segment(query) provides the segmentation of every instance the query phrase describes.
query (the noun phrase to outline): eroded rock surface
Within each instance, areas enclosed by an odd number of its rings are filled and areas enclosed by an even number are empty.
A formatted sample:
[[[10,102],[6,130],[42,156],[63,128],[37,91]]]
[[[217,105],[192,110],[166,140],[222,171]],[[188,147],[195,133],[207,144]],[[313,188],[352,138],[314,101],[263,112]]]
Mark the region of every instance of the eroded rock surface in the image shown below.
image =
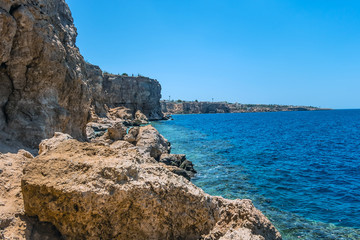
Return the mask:
[[[208,195],[184,178],[174,174],[150,157],[146,158],[135,148],[123,147],[121,152],[117,149],[91,143],[82,143],[75,140],[67,140],[62,142],[54,148],[32,160],[24,170],[25,175],[22,180],[22,188],[25,205],[25,212],[30,216],[36,216],[42,221],[51,222],[68,239],[210,239],[218,239],[245,231],[244,239],[281,239],[280,235],[267,219],[252,204],[250,200],[238,200],[232,201]]]
[[[21,179],[23,175],[23,169],[25,165],[33,159],[33,157],[28,151],[21,150],[16,154],[0,154],[0,239],[9,240],[17,239],[20,240],[55,240],[62,239],[60,234],[52,224],[41,222],[35,217],[26,216],[24,212],[24,205],[21,190]]]
[[[161,94],[161,86],[158,81],[147,77],[140,76],[136,77],[103,73],[99,67],[87,63],[87,73],[88,77],[86,81],[89,87],[92,97],[92,105],[95,106],[95,112],[102,117],[107,114],[109,108],[124,107],[130,110],[127,114],[132,116],[134,118],[147,121],[147,119],[152,120],[158,120],[163,118],[160,102]],[[126,120],[126,116],[117,116]],[[138,115],[137,111],[140,111],[143,116]]]
[[[79,140],[86,140],[86,124],[90,118],[89,113],[90,105],[98,115],[106,115],[108,109],[123,106],[129,108],[133,117],[141,124],[148,119],[161,119],[162,115],[160,103],[161,87],[158,81],[144,77],[131,77],[108,74],[103,73],[100,68],[85,62],[75,44],[77,34],[70,11],[64,0],[0,0],[0,130],[0,140],[7,143],[0,147],[0,151],[6,151],[6,145],[10,146],[17,142],[29,149],[36,149],[41,140],[52,136],[54,132],[64,132]]]
[[[136,146],[139,148],[140,152],[144,154],[152,157],[156,159],[157,160],[159,160],[161,155],[164,154],[170,153],[170,144],[153,126],[149,125],[140,128],[136,138]]]
[[[1,0],[0,7],[0,83],[1,87],[0,108],[0,131],[9,133],[11,137],[30,147],[37,147],[42,139],[52,136],[55,131],[60,131],[70,133],[76,138],[85,139],[85,129],[90,101],[87,88],[83,80],[84,62],[75,43],[77,33],[67,4],[62,0],[33,1],[29,0]]]

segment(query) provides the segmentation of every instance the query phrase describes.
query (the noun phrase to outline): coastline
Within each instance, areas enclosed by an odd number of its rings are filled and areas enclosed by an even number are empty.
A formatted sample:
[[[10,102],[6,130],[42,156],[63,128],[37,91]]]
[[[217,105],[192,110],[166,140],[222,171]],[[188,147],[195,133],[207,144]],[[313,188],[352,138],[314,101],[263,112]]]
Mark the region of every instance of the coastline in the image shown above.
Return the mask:
[[[281,153],[265,156],[261,149],[255,142],[262,142],[253,137],[254,144],[243,142],[232,142],[235,137],[231,134],[227,134],[229,129],[234,131],[234,124],[227,127],[218,121],[224,121],[228,124],[230,120],[240,125],[238,121],[234,121],[238,117],[250,123],[256,118],[267,124],[267,120],[262,120],[258,114],[253,114],[251,119],[242,115],[192,114],[194,115],[174,115],[174,121],[169,121],[154,123],[154,126],[172,142],[174,153],[186,153],[190,160],[192,160],[198,172],[197,177],[193,180],[194,184],[203,188],[205,192],[214,195],[219,195],[230,199],[239,198],[251,198],[254,203],[273,223],[281,233],[284,239],[355,239],[360,233],[358,228],[344,225],[346,220],[331,222],[326,215],[322,217],[318,211],[313,211],[312,215],[294,214],[290,212],[291,204],[302,199],[296,198],[288,201],[289,205],[281,207],[285,203],[273,198],[274,194],[289,195],[283,192],[276,193],[276,187],[256,180],[267,177],[259,174],[265,172],[271,177],[285,175],[291,174],[284,164],[284,170],[275,172],[280,166],[274,168],[274,176],[267,167],[272,165],[276,159],[281,158]],[[287,112],[274,119],[274,123],[279,120],[281,116],[288,116],[287,121],[294,119],[294,114],[301,119],[305,116],[309,116],[309,119],[318,119],[310,116],[323,116],[323,119],[329,119],[328,115],[338,115],[341,120],[343,112],[334,111],[326,112],[319,111],[317,112],[301,112],[295,113]],[[306,199],[304,203],[310,204],[317,199],[314,197]],[[253,153],[254,163],[245,157]],[[253,134],[247,124],[241,129],[249,129],[249,134]],[[290,131],[289,126],[284,129],[285,134]],[[272,119],[273,114],[263,113]],[[279,190],[287,185],[279,184]],[[339,219],[343,217],[341,213],[337,215]],[[298,189],[299,193],[307,191]],[[238,131],[243,135],[247,132]],[[268,151],[268,145],[263,151]],[[240,150],[234,152],[235,147]],[[261,156],[262,161],[256,159]],[[349,226],[358,226],[353,223]],[[285,126],[283,120],[281,126]],[[300,169],[305,165],[299,165]],[[251,176],[257,171],[257,175]],[[256,127],[260,122],[256,122]],[[284,182],[288,182],[285,177]],[[273,156],[275,160],[271,160]]]
[[[173,114],[197,114],[220,113],[238,113],[261,112],[275,112],[298,111],[318,111],[333,110],[328,108],[321,108],[309,106],[278,105],[274,104],[241,104],[237,103],[217,102],[209,102],[187,101],[169,101],[161,100],[161,109],[165,116],[169,116]]]

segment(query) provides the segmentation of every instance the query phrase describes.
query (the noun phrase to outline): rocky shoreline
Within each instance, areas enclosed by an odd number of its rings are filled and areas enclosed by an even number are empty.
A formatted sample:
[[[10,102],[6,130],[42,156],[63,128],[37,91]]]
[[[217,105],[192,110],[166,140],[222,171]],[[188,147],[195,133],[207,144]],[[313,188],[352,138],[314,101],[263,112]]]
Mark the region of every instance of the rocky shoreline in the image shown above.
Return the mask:
[[[235,113],[258,112],[269,112],[292,111],[308,111],[327,110],[331,109],[320,108],[309,106],[294,106],[286,105],[264,104],[241,104],[237,103],[217,102],[209,102],[187,101],[180,101],[182,100],[175,101],[171,101],[161,100],[161,109],[165,116],[169,116],[173,114],[193,114],[216,113]]]
[[[0,90],[0,239],[52,239],[209,239],[281,239],[280,234],[266,217],[254,207],[250,200],[230,200],[208,195],[189,181],[196,173],[192,163],[182,154],[171,154],[171,145],[155,128],[148,124],[149,120],[163,119],[160,102],[161,87],[157,80],[144,77],[132,77],[103,73],[100,68],[85,62],[75,44],[77,34],[70,11],[64,0],[0,0],[0,82],[3,86]]]

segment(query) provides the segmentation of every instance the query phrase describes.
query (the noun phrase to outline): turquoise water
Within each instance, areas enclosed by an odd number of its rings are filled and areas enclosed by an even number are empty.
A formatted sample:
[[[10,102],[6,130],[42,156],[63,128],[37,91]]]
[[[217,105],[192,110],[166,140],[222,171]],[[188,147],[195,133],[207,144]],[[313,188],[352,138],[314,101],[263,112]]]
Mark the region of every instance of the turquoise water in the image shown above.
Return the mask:
[[[360,239],[360,110],[336,110],[332,111],[256,113],[216,114],[184,115],[173,115],[174,121],[160,121],[152,124],[172,143],[172,153],[184,153],[195,165],[198,175],[191,181],[208,193],[232,199],[239,198],[249,198],[274,224],[285,239]]]

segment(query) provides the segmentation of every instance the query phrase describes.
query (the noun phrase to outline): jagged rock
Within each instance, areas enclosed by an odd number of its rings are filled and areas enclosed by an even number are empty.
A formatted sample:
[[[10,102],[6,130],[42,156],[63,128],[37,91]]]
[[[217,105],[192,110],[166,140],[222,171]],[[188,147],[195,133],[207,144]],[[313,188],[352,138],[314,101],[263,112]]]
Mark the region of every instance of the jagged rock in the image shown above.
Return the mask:
[[[161,162],[167,165],[170,165],[180,167],[180,166],[186,159],[186,155],[184,154],[162,154],[160,158],[159,162]]]
[[[191,161],[187,160],[183,161],[181,165],[179,167],[187,171],[191,172],[196,173],[196,171],[194,169],[193,163]]]
[[[133,127],[129,129],[128,133],[124,136],[124,140],[130,142],[128,143],[136,144],[136,140],[139,132],[139,127]]]
[[[88,120],[97,121],[94,114],[105,117],[109,107],[114,108],[121,106],[129,108],[132,120],[137,110],[143,112],[148,119],[162,119],[162,114],[160,105],[161,89],[160,84],[155,80],[143,77],[127,77],[102,73],[100,68],[85,62],[75,44],[77,34],[70,11],[64,0],[0,0],[0,129],[0,142],[8,141],[12,146],[16,141],[30,149],[35,149],[42,139],[48,138],[58,131],[64,132],[80,140],[86,140],[86,124]],[[89,110],[92,105],[94,110]]]
[[[107,129],[108,137],[112,140],[116,141],[118,140],[122,140],[127,133],[127,128],[121,123],[119,122],[115,124]]]
[[[55,132],[54,136],[52,138],[48,139],[42,140],[39,146],[39,154],[43,154],[52,149],[56,147],[60,143],[72,138],[70,135],[59,132]]]
[[[136,111],[140,110],[148,119],[153,120],[162,119],[163,115],[162,115],[160,103],[161,93],[161,87],[158,81],[150,78],[140,76],[136,77],[103,73],[99,67],[89,64],[86,65],[87,74],[87,81],[92,98],[92,104],[95,108],[96,113],[100,116],[104,117],[107,113],[109,108],[125,107],[131,111],[122,116],[115,116],[124,119],[134,119]]]
[[[183,177],[190,181],[192,179],[190,178],[194,176],[194,174],[193,173],[186,171],[185,170],[180,168],[176,166],[169,165],[163,164],[163,168],[164,167],[173,173]]]
[[[113,108],[109,109],[108,114],[107,114],[110,119],[115,119],[119,118],[125,120],[132,120],[134,118],[132,113],[130,109],[125,107],[115,107],[117,108]]]
[[[34,1],[30,0],[1,0],[0,21],[0,67],[1,100],[0,115],[1,131],[9,133],[12,139],[15,139],[27,146],[35,148],[42,139],[52,136],[55,131],[71,133],[75,138],[84,139],[85,135],[85,126],[87,119],[90,102],[88,91],[83,81],[84,63],[83,59],[75,45],[76,33],[70,11],[65,1],[61,0]]]
[[[219,239],[241,229],[247,229],[246,234],[251,233],[251,239],[281,239],[280,235],[267,219],[252,204],[250,200],[236,200],[232,201],[208,195],[184,178],[174,174],[151,158],[145,158],[135,149],[124,149],[120,151],[91,143],[81,143],[75,140],[68,140],[61,143],[55,148],[35,158],[26,166],[22,180],[22,190],[24,197],[25,211],[28,216],[37,216],[39,220],[49,222],[55,225],[66,239],[206,239]]]
[[[138,128],[140,129],[138,135],[137,133],[136,142],[136,146],[139,148],[140,152],[144,154],[152,157],[156,159],[157,160],[159,160],[160,156],[165,153],[170,153],[170,144],[153,126],[149,125]]]
[[[138,125],[147,124],[148,122],[148,118],[139,110],[135,113],[135,117],[134,121],[136,125]]]
[[[179,175],[181,175],[189,179],[192,177],[197,173],[194,168],[192,162],[186,159],[186,155],[182,154],[162,154],[160,157],[159,162],[163,163],[170,166],[174,166],[176,168],[170,168],[171,171]]]
[[[37,240],[58,240],[62,239],[60,234],[52,224],[39,222],[37,218],[28,217],[24,213],[24,205],[21,190],[21,178],[23,175],[23,166],[33,159],[32,154],[24,150],[20,150],[17,154],[0,154],[0,239]]]
[[[115,149],[121,150],[122,149],[135,149],[135,146],[132,144],[126,141],[118,140],[120,141],[116,141],[111,144],[110,143],[110,148]]]
[[[152,79],[145,77],[140,76],[136,77],[123,76],[123,75],[104,74],[103,85],[103,89],[106,93],[105,97],[106,103],[110,108],[117,107],[120,105],[126,107],[130,109],[134,118],[134,113],[139,110],[150,120],[155,120],[162,119],[163,115],[162,115],[160,103],[161,93],[161,86],[157,80]]]

